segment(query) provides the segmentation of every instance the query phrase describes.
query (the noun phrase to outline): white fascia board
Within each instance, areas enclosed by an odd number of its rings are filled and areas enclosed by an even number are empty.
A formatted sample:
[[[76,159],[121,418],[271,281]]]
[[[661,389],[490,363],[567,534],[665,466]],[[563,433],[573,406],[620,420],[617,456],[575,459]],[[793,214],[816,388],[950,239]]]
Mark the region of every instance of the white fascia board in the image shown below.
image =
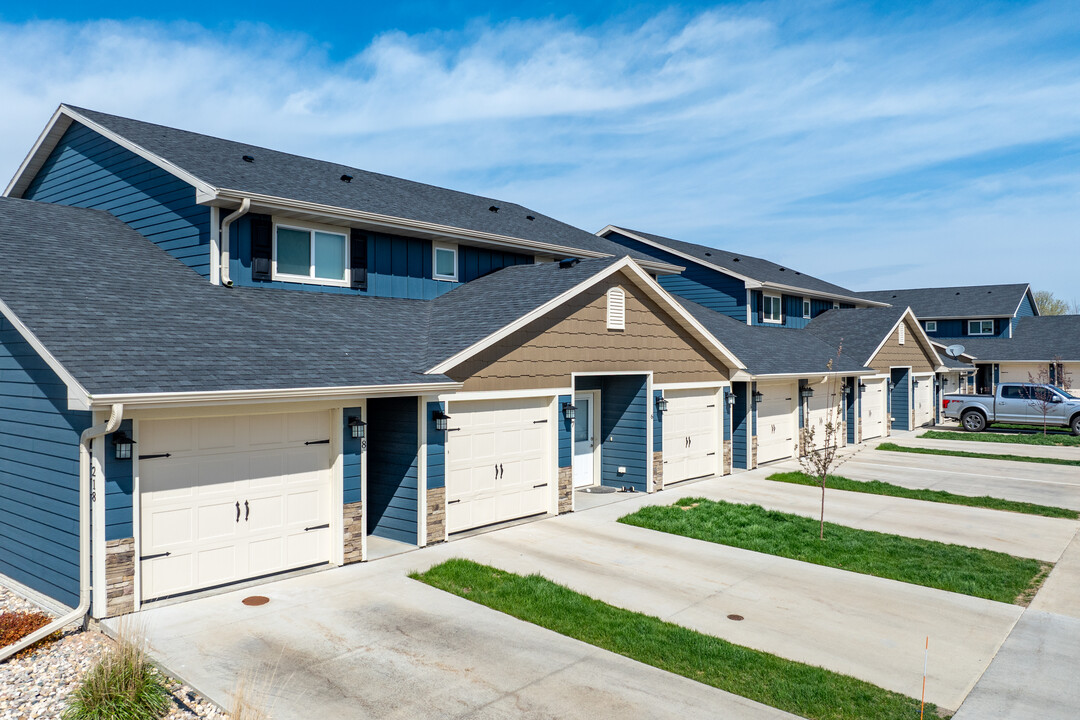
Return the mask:
[[[76,378],[56,359],[30,329],[21,321],[7,304],[0,299],[0,313],[6,318],[33,349],[58,376],[67,388],[69,409],[82,410],[88,410],[91,406],[92,397]]]
[[[1012,317],[1016,318],[1019,311],[1025,299],[1027,299],[1030,294],[1031,296],[1031,304],[1034,310],[1035,316],[1040,316],[1038,306],[1031,292],[1030,285],[1027,285],[1016,308],[1013,313]]]
[[[70,125],[71,118],[63,113],[62,105],[55,111],[4,190],[3,196],[20,198],[47,157],[52,151],[60,138]]]
[[[748,372],[745,378],[737,378],[733,377],[733,380],[740,381],[749,380],[765,382],[774,380],[801,379],[820,377],[838,377],[869,376],[875,374],[877,371],[870,369],[865,370],[828,371],[826,372],[820,371],[796,373],[753,374]]]
[[[1012,316],[1004,315],[983,314],[979,315],[964,315],[966,316],[956,315],[928,316],[918,316],[919,319],[924,321],[929,320],[933,321],[952,320],[967,320],[1000,319],[1008,319]]]
[[[707,345],[716,350],[718,355],[733,369],[743,368],[743,364],[694,318],[629,256],[625,256],[620,260],[479,341],[450,357],[428,370],[426,374],[442,374],[536,320],[590,287],[620,271],[625,270],[638,281],[638,285],[650,292]]]
[[[923,348],[929,348],[933,356],[932,363],[937,367],[941,367],[945,365],[938,354],[933,342],[926,333],[918,319],[909,305],[867,359],[864,364],[869,364],[880,351],[896,331],[900,323],[909,318],[914,322],[908,324],[913,325],[922,341]]]
[[[824,299],[845,301],[855,303],[865,304],[872,307],[891,307],[888,303],[879,302],[861,298],[839,294],[820,291],[772,282],[762,282],[761,286],[765,288],[774,289],[791,294],[795,293],[812,297]]]
[[[444,391],[460,389],[463,384],[456,382],[436,382],[387,385],[310,388],[160,393],[102,394],[92,397],[93,406],[110,406],[116,403],[122,403],[127,407],[152,408],[206,405],[247,404],[273,402],[321,400],[334,401],[353,401],[361,398],[427,394],[434,394]]]
[[[456,242],[471,242],[554,254],[559,257],[572,257],[592,259],[614,257],[611,253],[587,250],[555,244],[411,219],[305,201],[247,192],[231,189],[220,189],[213,198],[207,198],[206,202],[220,201],[235,204],[246,198],[261,209],[302,212],[352,223],[359,222],[371,227],[390,232],[403,231],[421,232]],[[651,270],[669,273],[680,273],[683,268],[665,263],[645,260],[640,262]]]
[[[613,232],[623,235],[694,263],[731,276],[748,283],[756,283],[753,279],[724,267],[702,260],[691,255],[672,248],[663,244],[649,239],[628,230],[613,225],[609,225],[596,233],[597,236],[604,237]]]

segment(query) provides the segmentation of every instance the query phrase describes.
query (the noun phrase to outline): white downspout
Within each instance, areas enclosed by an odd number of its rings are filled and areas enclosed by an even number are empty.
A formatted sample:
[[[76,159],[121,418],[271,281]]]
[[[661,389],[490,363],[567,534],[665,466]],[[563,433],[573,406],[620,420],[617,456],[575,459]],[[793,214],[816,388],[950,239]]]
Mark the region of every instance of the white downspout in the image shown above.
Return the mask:
[[[249,198],[244,198],[241,203],[239,209],[225,217],[222,223],[220,232],[221,254],[220,270],[221,284],[230,288],[233,284],[229,275],[230,259],[230,236],[229,232],[231,223],[241,217],[249,211],[251,202]]]
[[[83,431],[80,438],[79,493],[79,533],[80,601],[78,607],[71,612],[27,636],[18,642],[0,649],[0,662],[54,633],[70,623],[83,618],[89,609],[91,596],[90,569],[91,540],[90,533],[91,511],[90,498],[92,490],[90,469],[91,465],[90,443],[92,439],[115,432],[119,427],[123,418],[123,404],[112,405],[109,419],[104,423],[90,427]]]

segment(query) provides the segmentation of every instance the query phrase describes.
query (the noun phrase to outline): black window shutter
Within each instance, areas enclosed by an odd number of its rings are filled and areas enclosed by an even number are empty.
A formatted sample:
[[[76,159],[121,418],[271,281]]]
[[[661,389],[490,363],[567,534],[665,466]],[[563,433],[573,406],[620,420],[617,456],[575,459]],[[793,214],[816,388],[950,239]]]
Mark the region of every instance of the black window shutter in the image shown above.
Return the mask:
[[[367,255],[368,237],[366,232],[356,229],[351,229],[350,246],[351,288],[366,291],[367,287],[367,270],[368,260]]]
[[[759,324],[764,323],[763,312],[763,297],[764,297],[763,293],[759,291],[755,291],[757,318]]]
[[[252,279],[268,281],[272,279],[272,265],[273,245],[272,236],[273,228],[271,216],[253,214],[249,216],[251,231]]]

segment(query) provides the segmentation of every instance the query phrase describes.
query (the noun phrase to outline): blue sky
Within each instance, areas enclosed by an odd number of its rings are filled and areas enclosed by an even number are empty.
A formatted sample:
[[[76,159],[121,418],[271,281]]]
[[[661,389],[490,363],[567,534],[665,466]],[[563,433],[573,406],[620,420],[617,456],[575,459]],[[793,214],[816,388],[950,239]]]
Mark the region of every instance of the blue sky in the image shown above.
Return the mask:
[[[611,223],[766,257],[856,289],[1026,281],[1073,301],[1080,295],[1080,14],[1073,3],[899,3],[771,2],[735,4],[541,2],[518,5],[470,2],[356,3],[322,6],[244,0],[220,6],[58,2],[0,9],[0,174],[11,175],[58,102],[69,103],[250,142],[517,202],[593,231]]]

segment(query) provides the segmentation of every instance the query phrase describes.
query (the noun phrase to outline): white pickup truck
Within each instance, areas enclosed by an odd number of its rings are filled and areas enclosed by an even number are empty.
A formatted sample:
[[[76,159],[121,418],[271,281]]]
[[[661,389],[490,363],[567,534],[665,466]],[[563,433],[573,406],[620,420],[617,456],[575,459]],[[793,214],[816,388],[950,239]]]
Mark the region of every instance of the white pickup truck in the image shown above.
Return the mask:
[[[1045,425],[1057,427],[1069,427],[1074,435],[1080,435],[1080,399],[1053,385],[1026,383],[1002,383],[997,386],[995,395],[947,394],[942,399],[945,417],[959,420],[965,429],[976,432],[984,430],[991,424],[1014,424],[1043,425],[1045,408]]]

